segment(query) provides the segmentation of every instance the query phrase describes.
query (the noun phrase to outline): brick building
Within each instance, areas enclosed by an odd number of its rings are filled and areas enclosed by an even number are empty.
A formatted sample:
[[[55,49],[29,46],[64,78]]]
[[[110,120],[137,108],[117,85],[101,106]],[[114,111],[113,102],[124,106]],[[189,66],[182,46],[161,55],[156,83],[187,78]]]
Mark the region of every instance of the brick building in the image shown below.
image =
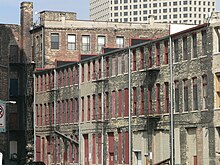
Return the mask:
[[[218,118],[220,103],[219,87],[220,83],[220,69],[219,65],[220,59],[220,13],[214,13],[210,22],[167,36],[124,48],[105,53],[70,64],[54,68],[36,71],[34,75],[35,79],[35,98],[34,102],[35,130],[35,152],[36,160],[41,160],[49,164],[111,164],[145,164],[149,161],[154,164],[170,159],[170,111],[174,112],[174,132],[175,164],[197,164],[212,165],[219,164],[220,123]]]
[[[103,22],[76,20],[76,13],[67,12],[51,11],[41,11],[39,18],[40,22],[34,25],[31,30],[33,41],[33,51],[34,59],[36,63],[36,67],[45,68],[50,68],[55,66],[57,61],[69,62],[74,61],[79,61],[86,58],[98,55],[102,53],[107,49],[114,48],[122,48],[134,44],[137,39],[141,39],[144,41],[162,37],[163,36],[169,34],[169,24],[157,23],[153,25],[144,23],[125,23]]]
[[[67,63],[79,61],[83,59],[99,55],[100,53],[109,51],[113,48],[122,48],[136,43],[161,37],[169,33],[169,24],[159,24],[152,26],[148,24],[114,23],[76,20],[76,13],[70,12],[60,12],[44,11],[40,13],[40,23],[33,23],[33,2],[22,2],[20,7],[21,11],[21,16],[20,25],[0,24],[0,73],[1,77],[0,82],[1,95],[0,99],[6,101],[11,100],[16,101],[16,105],[7,104],[6,125],[6,132],[0,133],[0,152],[3,153],[6,164],[16,164],[20,161],[24,161],[31,156],[34,140],[33,113],[33,103],[34,99],[33,86],[33,71],[35,67],[40,68],[49,68]]]
[[[31,89],[31,81],[33,81],[33,77],[31,76],[33,72],[33,68],[31,62],[31,39],[29,31],[30,27],[32,24],[32,15],[28,14],[32,11],[32,3],[21,3],[21,25],[7,24],[0,24],[0,76],[1,74],[0,82],[0,88],[1,94],[0,99],[4,101],[16,101],[15,105],[10,104],[6,104],[6,112],[5,116],[6,120],[6,130],[0,133],[0,150],[3,154],[4,158],[6,164],[14,164],[18,160],[25,158],[26,154],[26,145],[30,140],[33,144],[33,124],[31,119],[33,115],[32,116],[32,111],[33,93]]]

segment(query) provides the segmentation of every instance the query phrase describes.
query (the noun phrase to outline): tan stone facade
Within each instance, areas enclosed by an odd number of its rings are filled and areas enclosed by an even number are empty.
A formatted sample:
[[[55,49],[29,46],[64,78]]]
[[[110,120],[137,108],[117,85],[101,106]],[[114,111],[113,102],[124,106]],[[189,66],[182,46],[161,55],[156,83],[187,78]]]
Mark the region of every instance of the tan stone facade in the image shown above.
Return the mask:
[[[165,37],[111,52],[106,53],[68,65],[48,70],[40,70],[35,72],[35,106],[37,146],[41,146],[36,150],[36,158],[50,163],[85,164],[147,164],[149,161],[154,164],[170,160],[170,103],[173,101],[175,149],[175,164],[208,164],[213,165],[218,163],[219,134],[218,107],[219,91],[218,67],[219,45],[215,43],[219,38],[219,23],[202,25]],[[172,82],[171,83],[170,52],[173,58]],[[173,100],[170,99],[170,88],[172,84]],[[47,151],[41,149],[46,144],[50,144]],[[172,49],[170,49],[170,36],[172,40]]]

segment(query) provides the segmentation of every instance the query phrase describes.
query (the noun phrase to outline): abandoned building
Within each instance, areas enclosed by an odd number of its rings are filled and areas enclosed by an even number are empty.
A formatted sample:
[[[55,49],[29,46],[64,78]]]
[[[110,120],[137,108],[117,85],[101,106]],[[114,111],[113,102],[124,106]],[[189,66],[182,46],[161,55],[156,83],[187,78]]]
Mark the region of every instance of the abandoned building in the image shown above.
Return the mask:
[[[2,76],[0,80],[1,84],[1,95],[0,99],[4,101],[16,101],[16,105],[6,104],[6,122],[4,128],[0,127],[0,151],[4,156],[5,164],[16,164],[20,161],[25,161],[33,156],[34,133],[33,114],[34,90],[33,85],[34,81],[33,72],[36,67],[41,69],[57,67],[69,63],[76,63],[82,60],[96,56],[116,49],[120,49],[129,46],[168,35],[170,26],[167,24],[125,23],[101,22],[76,20],[76,13],[70,12],[45,11],[41,12],[37,21],[33,21],[33,2],[22,2],[20,8],[21,10],[20,25],[8,24],[0,24],[0,72]]]
[[[195,164],[211,165],[220,164],[220,123],[219,119],[220,96],[219,92],[220,86],[220,14],[214,12],[210,22],[170,35],[150,40],[146,42],[107,52],[102,53],[97,56],[79,60],[77,62],[46,69],[37,69],[34,74],[34,96],[35,145],[36,149],[34,154],[36,159],[51,164],[107,164],[111,165],[118,164],[145,164],[149,162],[155,164],[170,158],[170,112],[174,112],[174,135],[175,163],[180,164],[197,165]],[[51,57],[44,57],[46,63],[50,64]],[[54,43],[48,41],[45,45],[53,47]],[[96,33],[96,37],[100,35]],[[65,31],[64,36],[67,36]]]
[[[148,161],[153,164],[170,160],[170,111],[174,111],[175,159],[176,164],[194,164],[212,165],[220,163],[220,123],[219,119],[220,97],[220,14],[214,12],[209,22],[174,34],[169,33],[172,28],[169,24],[157,23],[122,23],[87,21],[76,20],[76,12],[41,11],[38,22],[33,23],[33,2],[22,2],[21,7],[21,25],[0,24],[0,82],[1,100],[16,100],[16,105],[6,104],[6,129],[0,133],[0,151],[4,154],[5,164],[16,164],[33,156],[35,160],[42,161],[48,164],[144,164]]]

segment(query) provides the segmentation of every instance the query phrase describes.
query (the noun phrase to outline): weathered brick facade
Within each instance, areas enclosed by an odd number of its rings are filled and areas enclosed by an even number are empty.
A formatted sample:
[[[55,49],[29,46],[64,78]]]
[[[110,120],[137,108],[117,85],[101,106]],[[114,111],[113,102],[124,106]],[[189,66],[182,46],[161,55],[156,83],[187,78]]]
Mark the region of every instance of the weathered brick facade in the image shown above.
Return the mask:
[[[122,49],[99,55],[99,56],[61,67],[35,72],[35,95],[36,137],[36,146],[40,145],[36,152],[37,159],[50,163],[60,163],[75,164],[79,162],[83,164],[129,164],[129,160],[134,164],[138,163],[145,164],[149,161],[154,164],[170,158],[170,106],[172,100],[174,115],[175,159],[175,164],[208,164],[213,165],[219,163],[219,123],[218,119],[219,99],[219,42],[219,14],[216,12],[216,20],[212,19],[212,23],[205,24],[165,37]],[[170,67],[170,52],[173,60],[172,73]],[[50,143],[47,151],[41,149],[44,145]],[[173,100],[170,99],[171,93],[171,84],[173,91]],[[170,45],[170,37],[172,41],[172,49]]]
[[[29,85],[33,83],[32,72],[33,74],[33,67],[30,62],[32,53],[31,52],[31,39],[29,31],[32,24],[32,7],[33,7],[32,3],[26,2],[21,3],[21,25],[5,24],[0,24],[0,69],[1,77],[0,82],[1,100],[6,101],[16,101],[16,104],[14,105],[7,103],[6,106],[6,132],[1,133],[0,138],[1,138],[0,143],[0,152],[2,152],[4,160],[6,164],[17,164],[22,160],[26,160],[26,145],[29,143],[33,144],[33,120],[27,120],[27,118],[33,119],[32,114],[33,91],[31,86]]]

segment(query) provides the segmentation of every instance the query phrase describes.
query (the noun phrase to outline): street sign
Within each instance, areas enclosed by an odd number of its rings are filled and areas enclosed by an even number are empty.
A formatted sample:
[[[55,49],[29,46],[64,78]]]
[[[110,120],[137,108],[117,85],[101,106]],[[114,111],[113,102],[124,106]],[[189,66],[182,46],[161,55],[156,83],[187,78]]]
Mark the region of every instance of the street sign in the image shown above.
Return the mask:
[[[4,103],[0,103],[0,132],[6,132],[6,119],[5,104]]]
[[[3,159],[3,155],[0,151],[0,165],[2,165],[3,161],[2,163]]]

